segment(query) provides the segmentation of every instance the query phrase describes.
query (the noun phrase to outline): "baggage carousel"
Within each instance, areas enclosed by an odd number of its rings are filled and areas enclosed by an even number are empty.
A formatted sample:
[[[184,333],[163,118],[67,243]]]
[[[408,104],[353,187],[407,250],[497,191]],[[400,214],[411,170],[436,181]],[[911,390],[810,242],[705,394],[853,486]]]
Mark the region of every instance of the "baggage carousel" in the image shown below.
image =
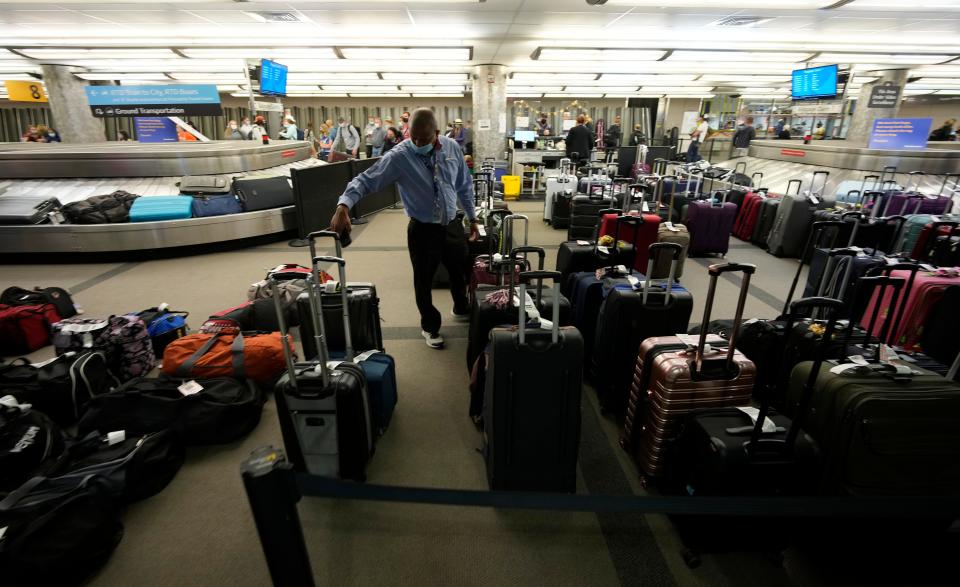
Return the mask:
[[[845,141],[819,140],[806,145],[802,141],[784,140],[755,140],[750,143],[749,156],[761,159],[791,162],[802,165],[864,171],[877,171],[889,166],[894,166],[902,173],[920,171],[930,174],[943,174],[960,172],[960,150],[932,145],[923,150],[902,150],[872,149],[847,145]]]
[[[179,194],[177,184],[183,175],[221,175],[227,178],[289,176],[292,169],[326,164],[310,156],[309,142],[288,141],[265,145],[241,141],[214,141],[206,143],[141,144],[133,142],[61,145],[7,143],[0,146],[0,199],[9,195],[32,195],[57,198],[62,205],[119,189],[145,197]],[[0,252],[6,254],[127,252],[201,245],[287,232],[298,227],[293,205],[280,208],[222,216],[155,222],[87,225],[49,224],[26,226],[0,226]]]

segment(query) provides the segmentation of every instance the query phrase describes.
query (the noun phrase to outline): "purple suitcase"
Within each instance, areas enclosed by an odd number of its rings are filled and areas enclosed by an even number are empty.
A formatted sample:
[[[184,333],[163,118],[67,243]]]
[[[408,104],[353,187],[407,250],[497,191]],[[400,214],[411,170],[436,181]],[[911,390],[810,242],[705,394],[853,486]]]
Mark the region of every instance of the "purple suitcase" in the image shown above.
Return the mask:
[[[737,213],[737,205],[731,202],[715,203],[699,200],[689,204],[685,223],[690,235],[689,255],[719,254],[725,256],[729,247],[729,240]]]
[[[911,181],[908,189],[901,191],[887,192],[886,203],[881,202],[880,215],[884,216],[914,214],[927,214],[936,215],[948,213],[952,205],[952,199],[950,195],[946,194],[948,181],[953,180],[951,192],[956,191],[960,183],[960,174],[952,173],[945,175],[939,194],[935,195],[923,194],[919,189],[922,182],[925,178],[925,173],[917,171],[909,174]],[[915,200],[910,201],[918,195],[923,195],[924,199],[920,201],[919,207],[915,208],[917,204]],[[872,208],[873,201],[866,206]]]

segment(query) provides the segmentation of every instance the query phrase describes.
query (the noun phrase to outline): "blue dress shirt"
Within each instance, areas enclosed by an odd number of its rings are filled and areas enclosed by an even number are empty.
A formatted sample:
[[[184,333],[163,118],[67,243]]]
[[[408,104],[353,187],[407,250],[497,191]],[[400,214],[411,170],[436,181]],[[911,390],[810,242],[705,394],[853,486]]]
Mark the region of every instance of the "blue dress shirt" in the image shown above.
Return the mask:
[[[472,178],[465,163],[461,149],[455,141],[446,137],[439,137],[440,150],[425,157],[416,153],[412,140],[405,140],[386,153],[376,164],[350,182],[337,202],[351,208],[365,196],[379,191],[395,181],[407,215],[423,223],[436,223],[435,210],[439,198],[443,213],[441,221],[449,222],[455,218],[458,200],[470,221],[476,218]],[[438,182],[435,188],[434,164],[436,164]]]

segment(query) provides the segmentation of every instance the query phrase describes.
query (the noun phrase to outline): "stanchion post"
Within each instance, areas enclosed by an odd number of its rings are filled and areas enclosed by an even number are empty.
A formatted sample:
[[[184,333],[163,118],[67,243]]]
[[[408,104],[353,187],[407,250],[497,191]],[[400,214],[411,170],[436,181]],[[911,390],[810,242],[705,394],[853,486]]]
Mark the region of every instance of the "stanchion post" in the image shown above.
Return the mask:
[[[292,466],[286,459],[283,451],[272,446],[256,449],[241,465],[241,473],[273,584],[279,587],[315,587],[314,579],[297,509],[297,503],[301,498]]]

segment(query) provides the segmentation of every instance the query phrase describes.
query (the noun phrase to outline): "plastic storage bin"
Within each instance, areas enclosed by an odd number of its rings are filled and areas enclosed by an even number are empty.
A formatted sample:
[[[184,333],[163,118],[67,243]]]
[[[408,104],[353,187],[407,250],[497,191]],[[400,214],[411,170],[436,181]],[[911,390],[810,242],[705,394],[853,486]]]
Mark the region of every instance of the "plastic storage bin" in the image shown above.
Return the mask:
[[[504,175],[502,179],[503,183],[503,191],[505,199],[518,199],[521,191],[521,177],[512,175]]]

